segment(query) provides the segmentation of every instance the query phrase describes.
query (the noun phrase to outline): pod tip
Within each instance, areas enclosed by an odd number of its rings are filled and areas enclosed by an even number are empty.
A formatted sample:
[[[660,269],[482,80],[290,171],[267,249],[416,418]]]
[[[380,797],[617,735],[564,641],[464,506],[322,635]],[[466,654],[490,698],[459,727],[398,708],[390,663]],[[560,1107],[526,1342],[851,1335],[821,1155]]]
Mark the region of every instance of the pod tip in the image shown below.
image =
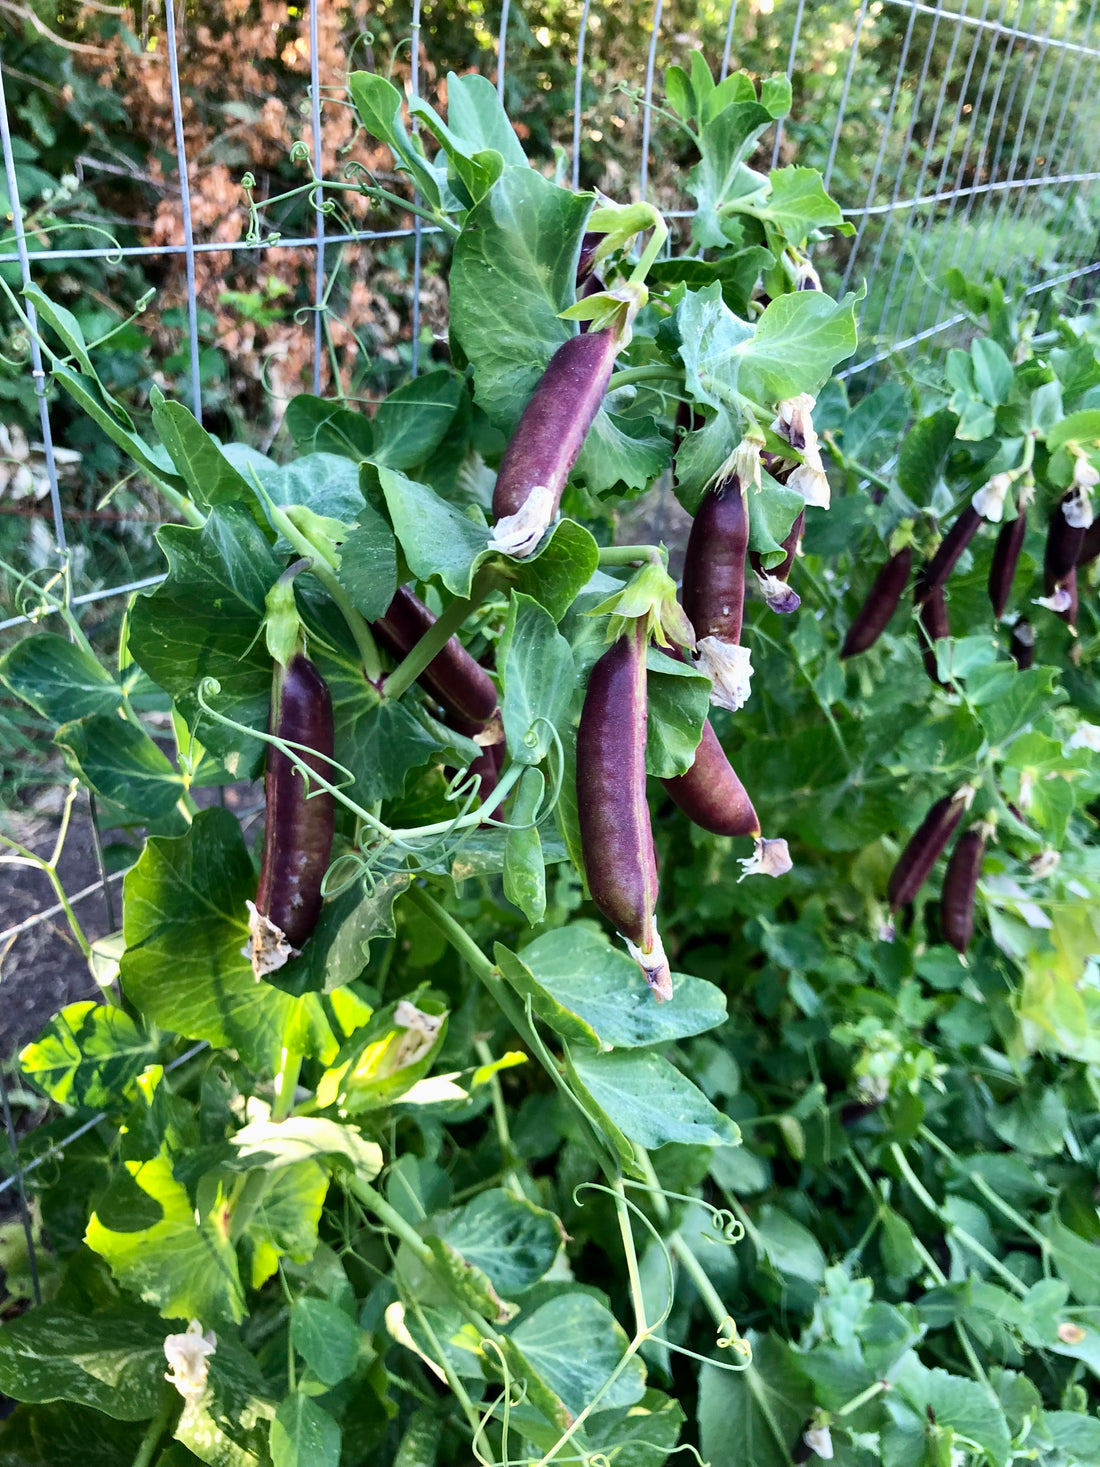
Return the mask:
[[[701,638],[697,647],[696,667],[712,678],[711,703],[731,711],[738,711],[750,696],[752,669],[749,649],[736,644],[724,642],[713,636]]]
[[[556,517],[557,497],[551,487],[544,485],[534,485],[520,509],[513,514],[502,516],[497,520],[488,543],[488,549],[521,559],[528,557],[535,551],[544,534]]]
[[[673,999],[673,988],[671,972],[661,939],[654,925],[653,934],[653,941],[648,951],[644,951],[627,939],[626,944],[630,954],[638,965],[649,986],[658,1002],[667,1002]]]
[[[781,838],[770,839],[758,837],[755,842],[753,855],[740,860],[742,874],[738,879],[738,883],[751,875],[764,874],[774,877],[785,875],[793,869],[793,862],[790,856],[787,841]]]
[[[284,933],[266,914],[260,912],[252,901],[248,900],[246,904],[249,914],[249,925],[250,941],[241,951],[242,955],[250,959],[256,981],[281,968],[293,957],[298,956],[298,951],[288,942]]]

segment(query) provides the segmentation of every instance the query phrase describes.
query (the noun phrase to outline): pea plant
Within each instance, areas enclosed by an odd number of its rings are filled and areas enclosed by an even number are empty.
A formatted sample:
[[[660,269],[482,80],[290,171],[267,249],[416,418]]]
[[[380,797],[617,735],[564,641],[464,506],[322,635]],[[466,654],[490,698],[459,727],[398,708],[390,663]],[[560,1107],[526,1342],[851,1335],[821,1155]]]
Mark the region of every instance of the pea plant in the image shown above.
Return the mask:
[[[133,843],[120,931],[93,944],[67,909],[103,997],[65,1007],[18,1059],[24,1079],[53,1103],[51,1118],[20,1141],[36,1267],[8,1223],[0,1388],[19,1404],[0,1429],[0,1460],[53,1467],[341,1467],[373,1463],[656,1467],[679,1453],[716,1467],[784,1467],[812,1456],[858,1467],[1100,1463],[1100,1219],[1096,1207],[1100,905],[1096,557],[1090,493],[1100,477],[1100,332],[1090,318],[1038,320],[991,283],[952,282],[974,324],[969,349],[898,374],[852,403],[832,372],[855,349],[854,298],[833,299],[809,259],[845,229],[814,170],[751,167],[760,137],[791,105],[786,80],[715,79],[699,55],[667,75],[667,107],[695,148],[689,219],[574,191],[534,169],[486,79],[450,76],[447,120],[373,73],[352,74],[349,98],[447,244],[451,327],[431,369],[371,404],[301,395],[288,404],[286,461],[210,437],[186,407],[151,388],[145,430],[108,394],[74,316],[29,286],[52,375],[159,489],[179,520],[160,529],[166,579],[128,608],[116,666],[94,649],[58,577],[23,579],[24,608],[65,624],[22,637],[0,661],[3,684],[50,723],[74,778]],[[693,515],[678,587],[664,545],[625,541],[657,484]],[[246,825],[211,793],[263,778],[263,823]],[[360,170],[353,185],[383,203],[390,192]]]

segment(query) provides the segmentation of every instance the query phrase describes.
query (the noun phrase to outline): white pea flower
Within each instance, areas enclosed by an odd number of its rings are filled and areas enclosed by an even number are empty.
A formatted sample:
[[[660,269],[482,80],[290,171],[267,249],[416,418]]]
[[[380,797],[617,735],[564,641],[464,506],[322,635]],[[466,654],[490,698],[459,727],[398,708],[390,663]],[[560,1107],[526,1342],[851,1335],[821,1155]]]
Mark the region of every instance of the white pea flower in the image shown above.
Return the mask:
[[[1063,745],[1063,753],[1069,753],[1081,747],[1100,754],[1100,726],[1082,722]]]
[[[1072,485],[1087,492],[1100,483],[1100,473],[1083,453],[1079,453],[1075,458]]]
[[[1030,859],[1029,864],[1032,875],[1037,879],[1042,879],[1051,874],[1059,865],[1061,857],[1059,851],[1052,849],[1046,849]]]
[[[1072,598],[1068,590],[1063,586],[1058,586],[1052,595],[1035,598],[1032,603],[1058,614],[1062,613],[1069,609],[1072,603]]]
[[[830,504],[830,487],[821,457],[820,447],[812,419],[815,397],[804,393],[779,403],[776,418],[772,425],[773,431],[787,440],[795,451],[801,454],[803,462],[794,469],[787,481],[787,486],[801,494],[808,505],[828,509]]]
[[[796,611],[800,605],[800,597],[787,583],[770,574],[757,574],[760,590],[770,610],[777,613],[784,614]]]
[[[727,471],[736,475],[743,491],[747,492],[750,487],[757,493],[762,489],[761,463],[760,452],[762,445],[762,439],[746,436],[739,443],[722,471],[723,477]]]
[[[756,839],[753,856],[738,860],[743,869],[738,882],[756,874],[765,874],[776,878],[789,872],[793,866],[786,840],[781,838],[767,839],[761,837]]]
[[[1034,783],[1034,776],[1031,771],[1026,769],[1021,772],[1017,802],[1020,809],[1025,811],[1029,809],[1032,803]]]
[[[192,1319],[185,1333],[168,1335],[164,1342],[164,1353],[170,1367],[165,1376],[190,1406],[195,1405],[205,1393],[209,1367],[207,1358],[216,1352],[216,1334],[212,1331],[203,1332],[200,1321]]]
[[[1087,529],[1091,526],[1094,516],[1088,489],[1076,482],[1063,498],[1061,506],[1063,514],[1068,524],[1074,528]]]
[[[972,497],[972,507],[977,513],[990,522],[999,523],[1002,518],[1005,499],[1013,481],[1013,476],[1008,472],[1002,472],[993,475]]]

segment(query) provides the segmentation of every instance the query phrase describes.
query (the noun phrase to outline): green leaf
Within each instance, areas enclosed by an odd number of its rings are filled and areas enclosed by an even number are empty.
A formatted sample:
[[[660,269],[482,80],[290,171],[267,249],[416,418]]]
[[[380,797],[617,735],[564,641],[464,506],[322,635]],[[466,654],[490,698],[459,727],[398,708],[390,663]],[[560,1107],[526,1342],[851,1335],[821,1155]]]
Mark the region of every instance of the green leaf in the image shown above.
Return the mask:
[[[565,638],[560,634],[550,613],[528,596],[518,592],[512,596],[497,654],[503,688],[501,710],[509,754],[513,760],[532,765],[540,763],[551,747],[553,730],[565,713],[573,696],[575,671],[572,650]]]
[[[575,1417],[592,1402],[624,1355],[629,1341],[621,1326],[600,1302],[587,1293],[569,1292],[548,1301],[529,1315],[522,1316],[509,1338],[538,1378],[564,1406],[570,1417]],[[600,1408],[607,1410],[631,1406],[642,1397],[645,1387],[645,1368],[639,1355],[634,1355],[600,1400]]]
[[[273,465],[259,470],[256,475],[264,490],[275,504],[286,508],[305,507],[314,514],[350,524],[356,520],[363,504],[363,497],[360,491],[358,466],[344,456],[325,452],[314,452],[281,466]]]
[[[300,1392],[293,1392],[280,1403],[270,1429],[270,1450],[273,1467],[339,1467],[341,1448],[341,1429],[329,1413],[314,1400]]]
[[[159,437],[196,503],[205,506],[230,502],[256,503],[254,487],[229,461],[213,438],[201,425],[187,407],[180,403],[168,401],[155,387],[151,393],[153,423]]]
[[[857,297],[849,292],[839,303],[817,290],[791,292],[771,301],[757,321],[752,336],[741,349],[739,389],[765,407],[802,393],[815,394],[840,362],[853,352],[857,342],[854,307]]]
[[[928,506],[941,479],[954,442],[959,419],[955,413],[947,409],[942,409],[923,418],[911,429],[902,442],[898,455],[897,477],[899,486],[920,506]]]
[[[91,1108],[104,1108],[133,1097],[135,1080],[156,1057],[156,1049],[121,1008],[84,1000],[64,1007],[49,1023],[37,1040],[20,1051],[19,1062],[24,1073],[56,1103]]]
[[[406,132],[401,116],[402,95],[387,79],[375,72],[352,72],[347,79],[348,92],[365,127],[371,135],[388,144],[395,152],[399,166],[407,168],[431,205],[438,207],[441,201],[439,183],[435,173]]]
[[[1100,409],[1091,408],[1069,414],[1047,430],[1045,440],[1048,450],[1052,452],[1070,442],[1076,442],[1082,444],[1094,444],[1100,441]]]
[[[652,777],[669,778],[685,773],[692,766],[710,706],[711,681],[691,665],[672,658],[652,646],[647,653],[647,719],[646,770]]]
[[[1007,402],[1013,386],[1013,370],[1011,361],[996,341],[988,337],[979,337],[971,344],[970,353],[973,366],[973,378],[979,396],[988,404],[995,406]]]
[[[858,402],[843,424],[842,442],[845,455],[871,467],[877,467],[894,454],[909,416],[909,402],[905,390],[899,383],[888,381]]]
[[[450,370],[442,369],[419,376],[387,395],[379,405],[373,420],[374,450],[370,456],[377,464],[398,470],[409,469],[428,460],[443,441],[458,409],[463,389],[462,379]],[[495,94],[495,89],[481,77],[473,75],[464,80],[483,82]],[[449,108],[453,111],[456,96],[449,93]]]
[[[511,827],[506,833],[503,872],[504,896],[523,913],[528,923],[533,926],[542,921],[546,910],[546,875],[540,835],[536,822],[544,798],[546,781],[542,771],[535,767],[527,767],[521,775],[512,799],[509,812]]]
[[[20,1316],[7,1320],[0,1334],[0,1391],[12,1399],[29,1402],[69,1401],[93,1408],[118,1421],[140,1421],[156,1412],[163,1392],[165,1326],[153,1311],[129,1303],[90,1313],[47,1302]]]
[[[777,224],[789,242],[796,245],[803,245],[811,232],[820,227],[842,225],[843,217],[840,207],[827,195],[821,175],[816,169],[791,166],[772,170],[769,176],[771,187],[766,203],[755,213]]]
[[[574,301],[576,260],[592,198],[559,187],[528,166],[506,168],[487,196],[470,212],[454,249],[451,271],[451,333],[474,368],[475,399],[498,428],[510,433],[555,349],[572,334],[573,327],[559,319],[559,313]]]
[[[1061,1153],[1065,1145],[1065,1135],[1069,1122],[1068,1112],[1059,1092],[1054,1089],[1024,1092],[1006,1105],[990,1108],[987,1118],[995,1134],[1009,1147],[1036,1156],[1052,1156]]]
[[[240,1168],[246,1170],[262,1167],[275,1169],[323,1157],[330,1162],[337,1161],[361,1181],[370,1182],[381,1172],[383,1159],[381,1149],[376,1142],[365,1140],[357,1126],[320,1117],[292,1116],[282,1121],[258,1120],[250,1122],[229,1138],[238,1155]]]
[[[34,308],[37,313],[57,334],[66,348],[76,360],[82,372],[98,382],[98,377],[89,355],[83,331],[76,316],[65,307],[54,301],[33,282],[28,282],[22,289],[23,296]]]
[[[561,620],[579,593],[597,570],[599,551],[595,540],[588,530],[573,520],[564,519],[559,521],[535,553],[520,561],[505,557],[498,558],[502,571],[511,580],[514,587],[542,605],[557,623]]]
[[[300,393],[289,401],[284,419],[285,425],[297,448],[304,453],[322,452],[344,456],[357,463],[370,459],[374,450],[375,436],[372,419],[340,402]]]
[[[658,1005],[632,959],[615,946],[596,928],[578,923],[546,932],[524,948],[520,959],[498,945],[495,957],[507,980],[524,998],[530,995],[535,1013],[564,1038],[594,1047],[623,1049],[668,1043],[719,1026],[726,1018],[725,997],[717,986],[685,974],[674,974],[674,1002]]]
[[[467,1261],[483,1271],[501,1297],[508,1298],[533,1286],[551,1267],[563,1241],[561,1225],[553,1214],[500,1188],[493,1188],[481,1193],[434,1229],[434,1234],[447,1242]]]
[[[80,646],[54,633],[39,631],[17,642],[0,660],[0,678],[15,695],[48,720],[58,724],[94,714],[114,714],[120,706],[121,691],[118,683],[99,662]]]
[[[314,1160],[303,1161],[262,1173],[254,1208],[242,1212],[247,1221],[242,1229],[233,1218],[232,1238],[236,1242],[243,1236],[252,1244],[251,1288],[258,1288],[275,1273],[281,1258],[287,1256],[298,1265],[308,1263],[317,1250],[319,1222],[330,1180],[328,1172]]]
[[[979,708],[978,716],[990,745],[1002,745],[1040,715],[1065,700],[1065,693],[1055,685],[1057,670],[1051,667],[1034,667],[1013,675],[1004,664],[999,663],[972,676],[967,681],[968,700]],[[1002,674],[1008,672],[1008,681],[1004,681]]]
[[[269,1072],[275,1067],[294,1000],[253,977],[251,964],[242,952],[248,941],[246,900],[255,896],[256,876],[236,818],[226,809],[215,807],[199,812],[187,833],[179,838],[151,838],[124,882],[124,932],[126,947],[119,970],[124,992],[148,1019],[175,1033],[238,1049],[247,1062]]]
[[[474,570],[480,557],[486,553],[489,533],[484,524],[477,523],[438,495],[429,487],[383,466],[378,469],[378,478],[394,530],[410,568],[417,577],[426,581],[436,574],[454,595],[469,595]]]
[[[728,243],[719,211],[725,203],[761,192],[766,186],[766,179],[746,166],[760,135],[774,120],[772,110],[754,100],[733,101],[703,127],[699,140],[701,160],[689,173],[688,186],[699,206],[692,222],[692,237],[703,248],[725,248]]]
[[[605,407],[600,411],[588,432],[574,470],[575,476],[597,493],[645,488],[659,475],[671,457],[671,445],[649,416],[627,416],[614,413]]]
[[[671,1142],[706,1146],[736,1144],[741,1134],[732,1120],[714,1107],[701,1091],[663,1056],[651,1050],[621,1051],[601,1055],[567,1049],[567,1071],[580,1099],[598,1125],[602,1116],[607,1116],[622,1135],[647,1149],[655,1149]]]
[[[327,1386],[334,1386],[355,1373],[358,1364],[360,1332],[354,1321],[341,1309],[325,1300],[301,1296],[296,1300],[291,1313],[291,1340],[294,1347],[314,1374]]]
[[[148,443],[120,421],[103,403],[98,390],[98,379],[91,380],[63,364],[55,363],[52,369],[52,376],[87,413],[113,442],[156,482],[165,484],[183,494],[187,491],[186,481],[180,476],[169,471]]]
[[[814,1236],[807,1228],[781,1209],[767,1204],[761,1211],[756,1227],[761,1247],[768,1261],[781,1279],[789,1275],[815,1283],[824,1281],[827,1261],[824,1252]]]
[[[397,589],[397,557],[395,537],[390,525],[370,504],[365,504],[357,513],[357,523],[340,547],[339,583],[348,594],[354,606],[369,620],[375,620],[386,611]]]
[[[744,348],[752,337],[753,328],[734,314],[724,302],[719,282],[715,282],[701,290],[688,291],[677,308],[675,319],[680,341],[679,354],[685,366],[685,390],[696,402],[720,409],[737,411],[733,396],[738,386],[738,375]]]
[[[1006,1464],[1010,1455],[1010,1436],[1002,1409],[990,1389],[979,1381],[954,1375],[941,1368],[927,1370],[914,1359],[909,1367],[897,1380],[898,1393],[911,1404],[925,1420],[932,1420],[940,1427],[950,1427],[961,1436],[977,1443],[987,1451],[994,1464]]]
[[[701,1451],[713,1467],[788,1467],[813,1409],[813,1393],[790,1346],[776,1334],[762,1336],[751,1333],[746,1337],[752,1349],[752,1361],[745,1369],[733,1371],[708,1364],[701,1367],[699,1375],[698,1417]]]
[[[228,1320],[239,1323],[244,1315],[244,1299],[236,1258],[227,1234],[224,1202],[216,1201],[211,1211],[198,1218],[184,1186],[173,1178],[170,1159],[163,1153],[146,1162],[124,1162],[136,1185],[159,1205],[163,1216],[152,1226],[124,1232],[108,1229],[93,1211],[85,1235],[86,1244],[105,1259],[120,1284],[160,1310],[163,1317],[175,1319],[198,1318],[206,1327]]]
[[[403,872],[390,872],[375,878],[369,888],[360,878],[324,904],[319,921],[302,953],[270,976],[274,986],[297,997],[305,993],[330,993],[361,976],[369,961],[371,940],[379,936],[391,938],[395,935],[393,902],[409,886],[410,876]]]
[[[65,752],[67,766],[98,794],[115,805],[133,822],[176,828],[181,822],[176,807],[185,787],[182,776],[144,730],[116,716],[96,714],[60,726],[54,740]]]
[[[196,685],[208,675],[222,684],[215,705],[228,716],[258,730],[266,730],[271,693],[271,662],[259,633],[264,615],[266,594],[284,569],[258,525],[242,505],[215,506],[202,530],[166,525],[157,537],[170,565],[167,578],[153,594],[137,598],[130,617],[129,648],[143,670],[178,702],[191,724],[199,713],[193,695]],[[248,778],[258,766],[264,748],[208,720],[202,724],[202,741],[225,761],[231,775]]]

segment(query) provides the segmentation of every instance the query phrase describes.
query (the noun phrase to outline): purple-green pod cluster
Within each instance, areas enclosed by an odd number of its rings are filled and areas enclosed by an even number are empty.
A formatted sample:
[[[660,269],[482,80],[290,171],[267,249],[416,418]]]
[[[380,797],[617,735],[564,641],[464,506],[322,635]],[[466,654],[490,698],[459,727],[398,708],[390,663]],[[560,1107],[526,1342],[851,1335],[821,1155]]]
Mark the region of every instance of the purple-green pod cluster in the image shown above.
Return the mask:
[[[1002,524],[995,546],[990,568],[988,583],[988,592],[995,616],[1000,619],[1007,607],[1016,570],[1026,537],[1027,528],[1026,499],[1022,493],[1017,506],[1016,518]]]
[[[902,852],[889,879],[887,894],[892,914],[913,901],[954,833],[972,797],[971,787],[965,786],[954,794],[945,796],[934,803]]]
[[[685,556],[682,587],[682,604],[695,632],[697,665],[713,679],[712,702],[733,712],[742,707],[749,694],[751,663],[748,650],[740,646],[743,617],[746,568],[749,536],[749,515],[744,487],[739,474],[734,471],[706,490],[693,521]]]
[[[491,678],[454,635],[416,679],[444,711],[448,724],[458,732],[471,737],[482,731],[493,717],[497,707],[497,692]],[[390,654],[397,658],[405,657],[435,623],[435,615],[408,587],[400,587],[383,616],[371,623],[378,639]]]
[[[965,953],[973,934],[976,894],[986,849],[986,837],[984,827],[978,826],[964,832],[953,849],[946,871],[941,894],[940,925],[944,938],[961,953]]]
[[[250,956],[257,979],[283,966],[312,934],[322,909],[322,881],[328,868],[334,834],[334,802],[331,793],[317,788],[307,793],[306,781],[286,752],[269,745],[265,781],[266,821],[261,873],[255,902],[250,904]],[[334,721],[330,691],[314,664],[298,652],[284,665],[275,663],[268,731],[289,744],[305,746],[300,756],[309,769],[327,780],[331,777],[334,748]]]
[[[610,327],[569,337],[553,355],[522,414],[502,457],[493,494],[494,531],[489,547],[520,559],[532,553],[557,515],[564,487],[604,398],[620,344],[619,334]]]
[[[843,659],[866,651],[877,642],[897,608],[908,581],[911,569],[912,555],[910,546],[904,546],[888,559],[879,572],[862,606],[849,627],[840,654]]]
[[[582,854],[592,900],[623,937],[658,1000],[672,999],[671,974],[654,918],[658,890],[656,860],[646,790],[645,754],[647,730],[646,671],[647,633],[640,619],[617,639],[593,666],[589,677],[577,738],[576,789]]]

